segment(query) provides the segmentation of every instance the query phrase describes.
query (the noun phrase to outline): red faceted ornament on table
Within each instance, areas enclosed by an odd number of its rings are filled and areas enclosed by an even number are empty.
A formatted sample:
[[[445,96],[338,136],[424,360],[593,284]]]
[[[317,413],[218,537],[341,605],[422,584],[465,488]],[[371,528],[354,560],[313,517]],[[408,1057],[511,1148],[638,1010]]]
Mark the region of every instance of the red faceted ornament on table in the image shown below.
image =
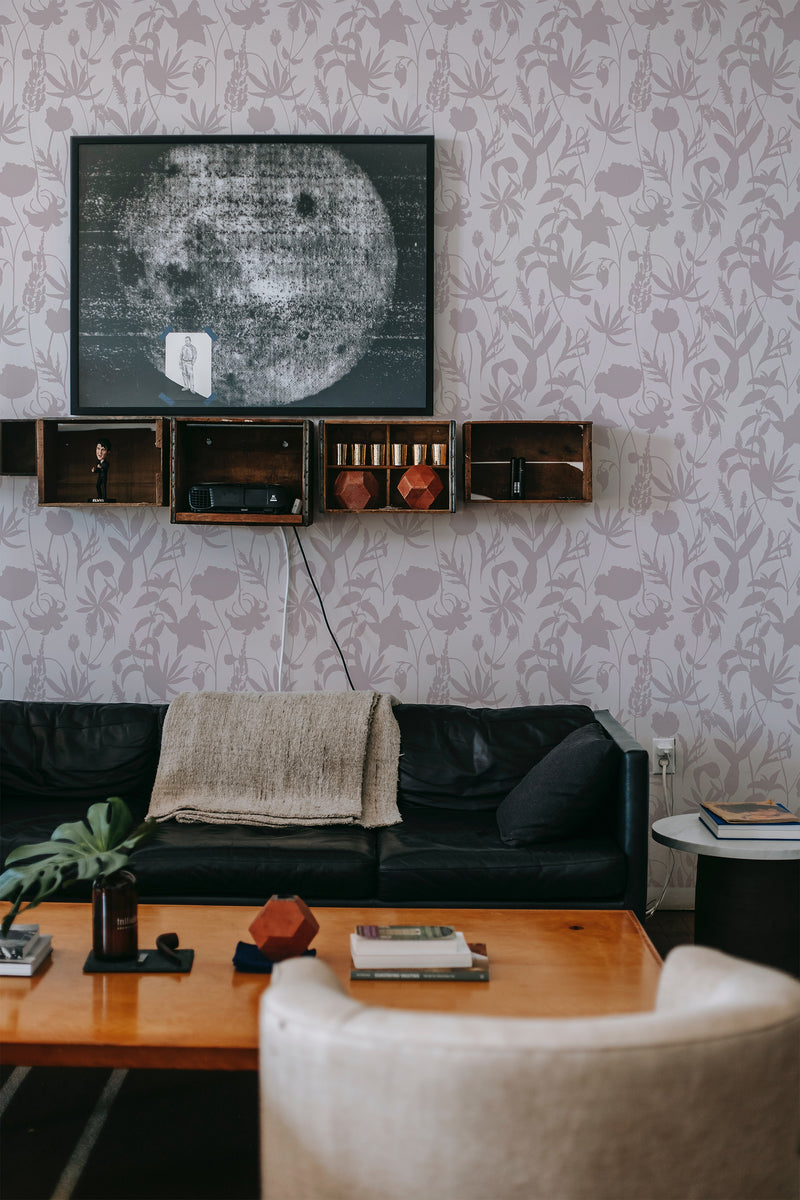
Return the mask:
[[[303,900],[295,895],[282,896],[273,895],[254,919],[248,929],[262,954],[273,962],[301,955],[308,947],[319,929],[319,924]]]

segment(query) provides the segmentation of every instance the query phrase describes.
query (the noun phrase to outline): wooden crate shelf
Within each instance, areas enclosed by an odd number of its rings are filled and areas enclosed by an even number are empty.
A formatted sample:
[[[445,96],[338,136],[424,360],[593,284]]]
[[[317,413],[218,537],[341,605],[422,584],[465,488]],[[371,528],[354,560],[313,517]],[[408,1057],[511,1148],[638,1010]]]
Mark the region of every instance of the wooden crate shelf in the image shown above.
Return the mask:
[[[17,476],[33,476],[37,475],[36,456],[36,420],[17,419],[0,420],[0,475]]]
[[[309,420],[297,418],[225,418],[173,417],[171,488],[171,523],[251,525],[308,525],[312,522],[310,465],[313,427]],[[289,493],[291,506],[298,510],[284,513],[257,511],[194,511],[190,503],[190,488],[208,484],[241,486],[245,489],[272,486],[284,488]]]
[[[455,511],[455,423],[451,421],[375,421],[326,419],[320,422],[320,506],[322,511],[331,513],[404,512],[438,513]],[[423,447],[422,471],[414,472],[414,446]],[[396,463],[393,456],[394,446],[404,447],[405,462]],[[364,461],[360,461],[353,447],[362,447]],[[347,448],[342,456],[341,447]]]
[[[102,439],[110,442],[108,485],[108,502],[128,506],[161,506],[167,503],[166,477],[169,443],[169,421],[160,417],[135,419],[121,417],[104,419],[38,420],[36,432],[39,504],[45,506],[95,506],[95,476],[91,470],[97,460],[95,450],[98,441]]]
[[[467,501],[502,503],[586,503],[592,500],[592,422],[548,421],[537,422],[515,421],[466,422],[464,426],[464,490]],[[524,494],[517,499],[511,495],[511,461],[514,457],[524,459]]]

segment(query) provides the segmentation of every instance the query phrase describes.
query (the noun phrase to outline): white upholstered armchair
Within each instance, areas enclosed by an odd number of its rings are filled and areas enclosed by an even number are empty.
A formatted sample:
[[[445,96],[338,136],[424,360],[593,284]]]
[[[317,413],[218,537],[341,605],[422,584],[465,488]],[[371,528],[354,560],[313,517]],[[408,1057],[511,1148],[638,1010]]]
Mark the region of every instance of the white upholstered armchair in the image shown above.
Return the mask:
[[[553,1020],[473,1017],[382,1009],[353,1002],[324,963],[308,957],[279,964],[262,1001],[260,1024],[261,1151],[263,1200],[592,1200],[738,1200],[797,1198],[800,1139],[800,984],[788,976],[700,947],[675,949],[664,964],[655,1012],[613,1017]]]

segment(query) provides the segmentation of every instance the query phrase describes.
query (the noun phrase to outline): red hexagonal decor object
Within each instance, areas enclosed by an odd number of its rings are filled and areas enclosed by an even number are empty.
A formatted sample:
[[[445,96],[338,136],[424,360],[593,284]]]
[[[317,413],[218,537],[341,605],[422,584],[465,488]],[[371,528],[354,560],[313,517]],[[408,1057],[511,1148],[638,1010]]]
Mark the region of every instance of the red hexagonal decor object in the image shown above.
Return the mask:
[[[341,471],[334,482],[333,492],[342,506],[348,509],[358,511],[362,510],[378,497],[379,491],[379,484],[374,474],[369,471]]]
[[[248,929],[262,954],[273,962],[301,955],[308,947],[319,928],[319,923],[301,898],[295,895],[282,896],[273,895],[254,919]]]
[[[424,464],[419,464],[411,467],[404,473],[398,484],[398,491],[410,507],[416,509],[427,509],[431,507],[438,495],[442,492],[444,485],[440,477],[434,469]]]

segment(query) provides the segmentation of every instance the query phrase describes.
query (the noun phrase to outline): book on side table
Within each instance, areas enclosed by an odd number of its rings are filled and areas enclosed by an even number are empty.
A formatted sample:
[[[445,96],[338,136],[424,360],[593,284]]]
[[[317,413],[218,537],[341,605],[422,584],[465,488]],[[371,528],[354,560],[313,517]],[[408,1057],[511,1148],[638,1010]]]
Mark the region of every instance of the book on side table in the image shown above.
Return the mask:
[[[482,944],[468,944],[461,932],[448,927],[361,926],[349,936],[353,966],[349,977],[354,980],[376,980],[485,981],[489,978],[487,948]]]
[[[699,815],[701,822],[719,839],[748,839],[785,840],[800,839],[800,819],[784,805],[772,801],[766,802],[732,803],[707,801],[700,804]]]

